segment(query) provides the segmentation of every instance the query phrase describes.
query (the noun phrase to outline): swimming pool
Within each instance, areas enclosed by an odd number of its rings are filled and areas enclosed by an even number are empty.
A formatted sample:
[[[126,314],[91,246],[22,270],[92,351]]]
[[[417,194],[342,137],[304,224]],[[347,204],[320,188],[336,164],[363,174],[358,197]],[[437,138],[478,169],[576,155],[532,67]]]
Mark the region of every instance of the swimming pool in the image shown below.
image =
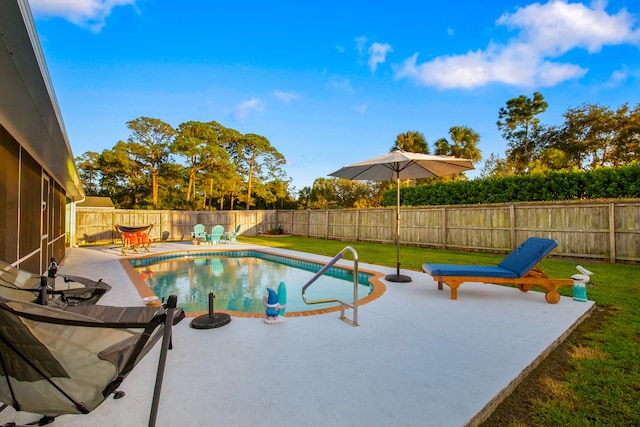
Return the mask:
[[[262,300],[268,286],[276,290],[281,280],[286,283],[287,289],[287,315],[321,310],[332,311],[338,308],[339,303],[331,303],[307,305],[301,299],[301,287],[325,265],[318,262],[255,250],[238,250],[234,251],[187,251],[127,260],[155,294],[163,300],[173,293],[178,296],[179,305],[188,313],[200,313],[208,311],[208,296],[212,291],[215,295],[215,309],[236,313],[264,315],[265,311]],[[336,298],[346,301],[353,301],[353,273],[351,269],[334,266],[307,289],[307,299]],[[385,288],[377,279],[378,274],[359,270],[358,279],[359,287],[358,291],[359,303],[363,304],[380,295]]]

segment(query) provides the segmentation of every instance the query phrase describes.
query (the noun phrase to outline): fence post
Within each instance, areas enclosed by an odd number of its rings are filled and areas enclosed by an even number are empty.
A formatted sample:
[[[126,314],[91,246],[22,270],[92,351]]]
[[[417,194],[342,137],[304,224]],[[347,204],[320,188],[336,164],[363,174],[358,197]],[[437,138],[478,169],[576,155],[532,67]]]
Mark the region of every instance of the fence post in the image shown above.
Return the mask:
[[[516,247],[516,234],[515,213],[515,206],[516,205],[513,204],[509,205],[510,223],[510,232],[511,250],[514,250]]]
[[[446,249],[447,244],[446,229],[446,207],[442,207],[441,210],[441,233],[442,249]]]
[[[610,258],[609,257],[610,263],[615,264],[616,262],[616,238],[615,215],[615,202],[609,202],[609,224]]]
[[[325,240],[328,240],[329,238],[329,210],[326,210],[325,217],[326,217],[325,230]]]
[[[116,239],[117,235],[115,228],[115,214],[116,216],[115,209],[112,213],[111,218],[111,230],[112,240],[112,244],[115,244]]]

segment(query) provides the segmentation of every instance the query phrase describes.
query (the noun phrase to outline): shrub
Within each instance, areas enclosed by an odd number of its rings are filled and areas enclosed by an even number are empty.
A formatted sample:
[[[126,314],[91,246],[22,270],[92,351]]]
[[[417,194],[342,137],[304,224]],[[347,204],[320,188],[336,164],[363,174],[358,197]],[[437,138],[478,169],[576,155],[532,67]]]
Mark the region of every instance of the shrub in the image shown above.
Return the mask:
[[[534,201],[551,201],[593,199],[640,198],[640,164],[636,163],[631,165],[617,168],[600,168],[586,172],[570,171],[554,171],[544,174],[511,176],[496,178],[478,179],[470,181],[438,182],[433,184],[401,188],[401,204],[408,206],[445,205],[489,203],[504,203]],[[386,206],[394,206],[396,202],[396,189],[386,191],[381,202]]]

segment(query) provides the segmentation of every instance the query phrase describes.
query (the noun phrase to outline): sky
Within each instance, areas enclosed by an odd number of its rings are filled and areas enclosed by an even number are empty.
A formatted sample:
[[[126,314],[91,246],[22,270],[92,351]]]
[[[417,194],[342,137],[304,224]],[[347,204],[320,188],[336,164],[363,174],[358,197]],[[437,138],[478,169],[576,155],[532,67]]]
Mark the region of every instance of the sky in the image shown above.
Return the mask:
[[[627,102],[632,107],[640,103],[640,0],[551,1],[376,1],[230,1],[192,0],[181,2],[166,0],[29,0],[35,23],[74,157],[89,151],[101,152],[130,137],[126,122],[143,116],[160,119],[176,128],[186,121],[214,121],[240,132],[264,135],[288,162],[283,168],[297,191],[343,166],[389,152],[398,134],[413,130],[423,133],[433,152],[436,140],[448,137],[451,126],[469,126],[480,135],[479,145],[483,158],[468,175],[473,180],[491,153],[504,157],[507,144],[497,127],[498,111],[510,99],[540,91],[550,106],[539,118],[544,125],[562,124],[565,111],[589,102],[615,109]]]

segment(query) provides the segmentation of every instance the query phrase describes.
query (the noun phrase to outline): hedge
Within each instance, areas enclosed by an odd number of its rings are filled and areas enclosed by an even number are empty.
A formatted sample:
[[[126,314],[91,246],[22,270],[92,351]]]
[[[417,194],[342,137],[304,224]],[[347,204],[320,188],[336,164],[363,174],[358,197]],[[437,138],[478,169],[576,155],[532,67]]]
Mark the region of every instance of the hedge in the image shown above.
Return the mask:
[[[601,168],[586,172],[553,171],[542,175],[523,175],[432,184],[401,188],[401,205],[410,206],[525,202],[530,201],[563,201],[567,200],[640,198],[640,162],[632,165],[616,168]],[[396,189],[386,191],[383,197],[383,205],[392,206],[396,204]]]

